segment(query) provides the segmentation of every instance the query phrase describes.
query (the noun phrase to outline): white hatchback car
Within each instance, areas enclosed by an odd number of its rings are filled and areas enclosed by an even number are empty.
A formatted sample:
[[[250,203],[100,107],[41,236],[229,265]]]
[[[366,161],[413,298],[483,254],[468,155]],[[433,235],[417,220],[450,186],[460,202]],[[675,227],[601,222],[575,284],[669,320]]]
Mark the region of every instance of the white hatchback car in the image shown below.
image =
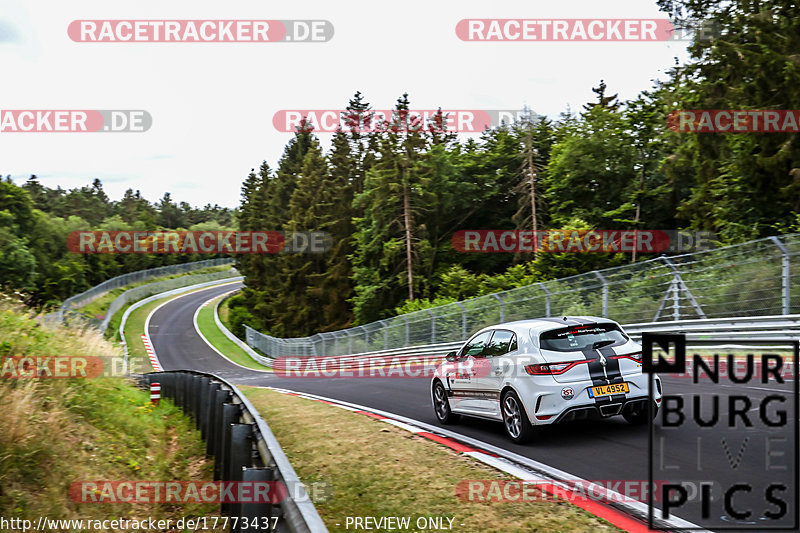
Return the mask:
[[[544,318],[511,322],[484,328],[471,337],[458,352],[451,352],[437,369],[431,383],[432,402],[437,419],[443,424],[456,423],[460,414],[502,421],[510,438],[519,444],[533,437],[534,427],[593,417],[608,417],[621,414],[630,424],[643,424],[648,422],[648,376],[642,373],[642,348],[628,336],[615,321],[586,315],[558,318]],[[661,380],[655,375],[653,415],[657,412],[662,396]]]

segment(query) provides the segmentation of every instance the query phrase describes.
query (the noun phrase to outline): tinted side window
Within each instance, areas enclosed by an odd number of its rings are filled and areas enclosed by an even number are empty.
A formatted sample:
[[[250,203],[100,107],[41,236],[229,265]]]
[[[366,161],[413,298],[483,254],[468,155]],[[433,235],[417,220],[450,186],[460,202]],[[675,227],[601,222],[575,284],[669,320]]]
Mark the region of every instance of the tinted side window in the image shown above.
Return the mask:
[[[460,356],[474,356],[481,355],[483,352],[486,344],[491,334],[491,331],[487,332],[484,332],[473,339],[461,349]]]
[[[496,330],[484,351],[486,356],[497,356],[505,354],[509,351],[512,344],[512,342],[516,350],[516,338],[513,332],[505,330]]]

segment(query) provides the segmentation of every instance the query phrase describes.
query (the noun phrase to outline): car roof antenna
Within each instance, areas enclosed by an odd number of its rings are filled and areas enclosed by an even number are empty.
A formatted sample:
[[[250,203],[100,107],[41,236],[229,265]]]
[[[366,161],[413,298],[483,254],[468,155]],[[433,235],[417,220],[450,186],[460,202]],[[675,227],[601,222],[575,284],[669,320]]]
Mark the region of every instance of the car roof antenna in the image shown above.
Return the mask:
[[[563,318],[564,321],[567,321],[568,319],[565,315]]]

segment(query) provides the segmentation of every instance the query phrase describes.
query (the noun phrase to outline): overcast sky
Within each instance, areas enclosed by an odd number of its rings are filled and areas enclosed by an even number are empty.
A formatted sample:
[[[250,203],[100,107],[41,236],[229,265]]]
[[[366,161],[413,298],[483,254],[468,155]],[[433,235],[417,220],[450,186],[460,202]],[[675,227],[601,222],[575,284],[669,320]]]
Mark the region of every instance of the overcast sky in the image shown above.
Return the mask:
[[[242,179],[265,158],[274,167],[292,133],[275,132],[271,117],[280,109],[341,109],[358,89],[376,109],[392,108],[398,96],[408,91],[414,109],[521,109],[525,104],[538,113],[554,117],[569,107],[575,110],[594,98],[591,88],[602,78],[621,99],[633,98],[686,55],[686,42],[465,42],[456,37],[455,24],[463,18],[665,18],[652,0],[481,1],[407,1],[397,4],[340,0],[292,2],[240,1],[233,3],[171,0],[139,2],[0,0],[0,63],[3,67],[2,109],[147,109],[154,125],[145,133],[0,133],[0,172],[20,183],[35,173],[46,186],[77,187],[99,177],[112,199],[119,199],[126,188],[138,189],[153,202],[169,191],[175,199],[197,205],[215,203],[230,207],[238,206]],[[75,19],[325,19],[332,22],[336,35],[327,43],[82,43],[70,41],[66,28]],[[330,134],[322,134],[323,147],[328,150]]]

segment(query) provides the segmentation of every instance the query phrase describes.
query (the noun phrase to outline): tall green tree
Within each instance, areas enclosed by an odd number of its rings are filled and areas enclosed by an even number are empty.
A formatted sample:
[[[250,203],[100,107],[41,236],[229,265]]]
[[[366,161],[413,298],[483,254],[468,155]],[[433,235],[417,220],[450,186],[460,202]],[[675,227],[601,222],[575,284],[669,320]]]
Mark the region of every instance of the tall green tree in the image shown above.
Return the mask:
[[[675,68],[672,74],[676,89],[673,99],[675,109],[759,109],[788,110],[800,108],[800,64],[797,59],[800,48],[800,18],[796,2],[784,0],[713,2],[706,0],[659,0],[659,6],[684,21],[713,21],[720,31],[717,37],[695,39],[690,47],[691,60],[686,64]],[[694,175],[695,181],[679,212],[694,228],[716,231],[725,242],[733,242],[774,233],[774,227],[791,224],[800,210],[800,134],[771,132],[767,133],[681,133],[682,141],[672,155],[666,170],[670,176],[679,179],[689,171]]]

